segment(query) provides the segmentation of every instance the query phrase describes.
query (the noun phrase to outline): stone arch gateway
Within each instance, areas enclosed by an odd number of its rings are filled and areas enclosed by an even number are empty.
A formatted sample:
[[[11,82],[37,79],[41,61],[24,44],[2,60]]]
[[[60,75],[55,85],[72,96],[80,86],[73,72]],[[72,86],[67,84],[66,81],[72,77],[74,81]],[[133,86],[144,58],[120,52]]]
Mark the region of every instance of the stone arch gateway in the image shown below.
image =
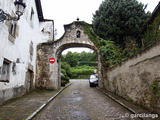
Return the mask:
[[[99,51],[92,41],[89,38],[87,34],[85,34],[83,27],[83,22],[81,21],[75,21],[70,24],[66,25],[64,25],[65,32],[61,38],[55,41],[48,42],[39,44],[37,48],[37,65],[36,70],[37,68],[36,79],[36,86],[37,88],[50,89],[59,89],[61,86],[60,70],[61,68],[60,61],[61,63],[60,56],[62,52],[62,51],[68,48],[77,47],[86,47],[92,49],[97,52],[98,58],[98,65],[99,83],[99,87],[102,87],[101,63]],[[50,62],[49,64],[49,58],[55,58],[55,63],[51,64]]]

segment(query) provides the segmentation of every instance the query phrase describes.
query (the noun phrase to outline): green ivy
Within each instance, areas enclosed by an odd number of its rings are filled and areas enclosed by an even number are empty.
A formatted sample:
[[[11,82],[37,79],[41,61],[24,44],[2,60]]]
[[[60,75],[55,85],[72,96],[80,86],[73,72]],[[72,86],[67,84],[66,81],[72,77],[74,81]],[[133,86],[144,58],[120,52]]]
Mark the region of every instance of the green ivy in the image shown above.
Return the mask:
[[[120,53],[120,49],[116,46],[115,46],[114,42],[113,42],[109,40],[103,40],[100,42],[104,42],[103,45],[102,44],[100,48],[99,48],[103,63],[104,62],[106,63],[104,64],[108,67],[112,67],[112,66],[120,63],[121,59]]]
[[[159,28],[160,22],[160,13],[155,19],[152,24],[148,25],[147,28],[146,32],[144,34],[144,46],[146,47],[150,45],[154,42],[158,40],[159,40],[160,36],[160,32]]]
[[[89,38],[94,44],[95,46],[99,48],[100,46],[100,40],[103,40],[97,36],[94,32],[91,25],[88,24],[84,22],[81,24],[83,24],[83,28],[86,35],[87,34]]]
[[[152,107],[157,108],[157,106],[156,106],[159,101],[160,97],[159,89],[158,86],[159,88],[158,84],[159,84],[157,80],[156,80],[153,82],[152,83],[150,87],[151,93],[151,100],[150,98],[151,105]]]
[[[158,85],[158,81],[154,81],[151,85],[151,90],[153,95],[158,95],[159,93]]]
[[[123,49],[123,50],[117,45],[112,41],[110,39],[106,40],[103,39],[97,36],[94,32],[92,26],[84,22],[83,23],[84,32],[89,36],[89,38],[100,51],[101,58],[103,66],[107,68],[108,69],[109,69],[120,63],[130,57],[136,54],[138,50],[138,46],[135,44],[134,43],[131,47]]]

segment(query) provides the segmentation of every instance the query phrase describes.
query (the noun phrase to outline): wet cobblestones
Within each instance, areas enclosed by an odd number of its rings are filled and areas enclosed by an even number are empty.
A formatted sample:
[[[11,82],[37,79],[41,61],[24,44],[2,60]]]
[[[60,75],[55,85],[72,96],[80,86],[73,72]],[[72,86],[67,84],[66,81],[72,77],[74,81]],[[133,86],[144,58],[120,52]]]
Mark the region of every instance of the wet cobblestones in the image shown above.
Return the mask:
[[[75,80],[72,85],[66,89],[52,102],[41,112],[33,119],[36,120],[139,120],[137,119],[133,119],[123,116],[126,116],[131,113],[121,106],[107,97],[95,88],[90,88],[88,82],[89,81],[79,81],[75,82]]]

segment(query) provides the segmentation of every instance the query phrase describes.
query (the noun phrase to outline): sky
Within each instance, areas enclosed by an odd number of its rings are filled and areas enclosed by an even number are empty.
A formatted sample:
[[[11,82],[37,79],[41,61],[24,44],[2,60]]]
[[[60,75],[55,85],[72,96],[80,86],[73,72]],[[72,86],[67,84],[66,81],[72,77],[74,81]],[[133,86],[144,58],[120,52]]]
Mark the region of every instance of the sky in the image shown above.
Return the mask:
[[[81,20],[90,23],[92,23],[92,17],[96,10],[98,10],[99,7],[103,0],[41,0],[42,4],[42,7],[45,20],[46,19],[54,19],[55,29],[57,29],[57,34],[56,39],[60,38],[63,35],[64,31],[63,25],[66,24],[68,24],[76,20],[77,18],[77,17]],[[148,4],[148,6],[146,10],[152,12],[154,9],[158,4],[159,0],[138,0],[138,1],[143,3],[144,4]],[[91,50],[87,48],[71,48],[73,49],[68,49],[63,52],[63,54],[66,54],[68,51],[77,52],[77,51],[82,52],[82,51],[91,52]]]

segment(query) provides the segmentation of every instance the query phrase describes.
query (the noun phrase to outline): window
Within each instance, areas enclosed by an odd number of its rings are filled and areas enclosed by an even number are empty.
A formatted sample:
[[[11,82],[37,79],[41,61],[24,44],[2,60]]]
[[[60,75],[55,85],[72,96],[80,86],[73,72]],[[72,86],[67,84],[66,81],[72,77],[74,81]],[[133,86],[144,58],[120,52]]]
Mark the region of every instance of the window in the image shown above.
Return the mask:
[[[8,29],[9,34],[8,39],[9,40],[10,40],[13,44],[17,35],[18,35],[17,28],[18,27],[15,21],[11,21]]]
[[[80,33],[79,29],[76,34],[76,37],[79,38],[80,38],[81,31]]]
[[[29,48],[30,54],[30,59],[32,62],[33,56],[33,51],[34,53],[33,46],[33,42],[31,40],[30,46],[30,50]]]
[[[91,74],[90,79],[94,79],[97,78],[96,75],[92,75]]]
[[[32,20],[33,19],[34,11],[32,7],[31,12],[30,20]]]
[[[34,11],[32,7],[31,9],[31,13],[30,17],[31,23],[30,24],[32,28],[34,24]]]
[[[9,82],[9,78],[10,68],[10,63],[12,62],[8,61],[10,60],[4,59],[3,64],[1,71],[0,82]]]
[[[9,34],[14,37],[16,36],[16,28],[17,26],[15,22],[13,20],[10,25]]]
[[[33,83],[34,75],[33,71],[28,69],[28,71],[26,73],[26,89],[28,93],[30,90],[32,90],[33,86]]]

